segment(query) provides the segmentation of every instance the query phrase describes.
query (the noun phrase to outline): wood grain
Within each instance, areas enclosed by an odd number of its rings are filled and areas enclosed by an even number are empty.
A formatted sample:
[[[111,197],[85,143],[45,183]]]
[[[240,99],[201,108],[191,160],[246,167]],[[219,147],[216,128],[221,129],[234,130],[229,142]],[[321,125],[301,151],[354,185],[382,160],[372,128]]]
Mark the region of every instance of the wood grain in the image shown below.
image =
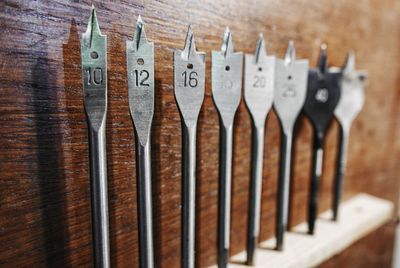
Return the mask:
[[[400,35],[399,21],[400,4],[397,0],[331,1],[250,0],[246,1],[177,0],[87,1],[9,1],[0,1],[0,267],[64,267],[91,266],[91,243],[87,130],[83,107],[79,47],[79,35],[85,31],[92,1],[97,8],[101,31],[108,36],[109,104],[107,120],[107,149],[112,262],[113,267],[134,267],[138,265],[137,244],[135,143],[128,105],[126,73],[125,41],[132,37],[136,18],[140,13],[146,23],[148,37],[156,43],[156,109],[153,127],[153,156],[156,262],[161,267],[178,267],[180,260],[181,164],[181,135],[180,118],[173,94],[172,79],[172,53],[175,48],[182,48],[188,23],[192,24],[199,50],[207,52],[206,95],[198,126],[198,156],[197,263],[200,268],[216,262],[216,233],[219,135],[218,118],[211,96],[210,79],[210,50],[219,50],[225,25],[231,27],[236,50],[253,53],[258,33],[263,32],[266,38],[268,52],[283,57],[288,40],[294,40],[298,57],[310,59],[311,66],[315,65],[321,41],[328,43],[328,63],[341,66],[348,49],[355,49],[358,67],[369,71],[365,108],[352,126],[345,198],[364,191],[396,202],[399,193],[400,121]],[[244,249],[250,168],[250,118],[243,101],[236,116],[234,135],[234,156],[232,224],[232,254]],[[276,115],[271,111],[267,122],[264,167],[261,240],[271,237],[274,227],[280,132]],[[300,118],[296,130],[295,153],[290,221],[292,226],[305,220],[311,149],[311,128],[306,119]],[[333,123],[327,137],[320,210],[328,209],[331,201],[333,171],[337,141],[337,123]],[[364,259],[346,255],[355,263],[363,263]],[[372,240],[367,239],[356,247],[367,247]],[[385,239],[394,239],[391,232]]]

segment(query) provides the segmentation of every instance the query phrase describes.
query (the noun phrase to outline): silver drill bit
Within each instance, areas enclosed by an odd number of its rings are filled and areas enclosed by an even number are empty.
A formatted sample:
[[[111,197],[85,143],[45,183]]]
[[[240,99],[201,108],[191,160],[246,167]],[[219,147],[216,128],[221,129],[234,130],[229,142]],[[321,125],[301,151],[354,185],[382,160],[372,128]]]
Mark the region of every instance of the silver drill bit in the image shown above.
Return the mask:
[[[218,267],[226,267],[228,262],[229,252],[231,196],[232,160],[233,125],[235,114],[241,99],[243,58],[243,52],[234,52],[232,40],[232,36],[228,28],[226,28],[221,51],[212,51],[212,91],[213,99],[219,113],[220,123],[220,171],[219,194],[218,229]]]
[[[296,60],[295,50],[293,42],[289,42],[287,52],[284,60],[276,59],[275,80],[274,105],[275,110],[280,122],[282,134],[281,143],[281,153],[278,189],[276,235],[277,242],[276,247],[279,251],[283,249],[284,232],[287,230],[290,185],[291,165],[291,160],[293,133],[293,129],[298,116],[304,104],[306,95],[308,70],[308,60]]]
[[[354,53],[349,53],[345,64],[342,69],[341,92],[341,97],[337,106],[335,109],[334,113],[340,125],[339,136],[339,147],[336,164],[336,170],[334,183],[333,204],[333,219],[336,221],[338,217],[338,212],[342,191],[347,159],[347,149],[351,126],[352,122],[361,110],[364,103],[364,94],[365,79],[368,74],[364,71],[359,71],[355,70],[355,57]]]
[[[84,104],[87,120],[89,132],[91,191],[92,223],[94,260],[95,267],[101,268],[110,266],[109,233],[108,200],[107,187],[107,172],[106,149],[105,135],[107,102],[107,71],[106,36],[101,34],[94,7],[92,6],[91,14],[86,32],[82,34],[81,45],[81,57],[83,84]]]
[[[135,127],[136,141],[137,177],[137,191],[138,213],[139,235],[139,260],[141,268],[154,267],[153,240],[152,207],[152,186],[151,163],[151,127],[154,111],[154,44],[148,41],[145,34],[144,23],[139,15],[136,25],[135,33],[132,41],[127,41],[126,44],[129,97],[129,103],[132,120]]]
[[[186,38],[184,50],[174,50],[174,88],[176,101],[180,111],[182,122],[183,141],[182,190],[182,255],[181,260],[183,268],[193,268],[195,264],[195,229],[196,165],[196,143],[197,123],[198,117],[204,97],[205,83],[205,53],[196,51],[195,42],[191,27],[189,26]]]
[[[308,208],[308,233],[313,234],[314,232],[318,209],[318,202],[319,188],[323,164],[323,151],[325,134],[327,129],[333,118],[335,108],[340,98],[340,88],[341,72],[333,68],[327,68],[326,63],[326,45],[322,45],[320,55],[318,66],[314,69],[309,69],[306,100],[303,107],[304,114],[306,115],[312,124],[314,133],[313,138],[313,151],[312,166],[310,184],[310,192]]]
[[[247,264],[252,266],[254,259],[254,254],[259,234],[261,206],[262,180],[263,166],[264,136],[265,121],[272,105],[274,92],[274,86],[275,58],[272,56],[267,56],[264,39],[262,35],[260,35],[254,55],[248,54],[245,55],[245,71],[244,98],[252,118],[253,130],[251,175],[250,184],[247,241]]]

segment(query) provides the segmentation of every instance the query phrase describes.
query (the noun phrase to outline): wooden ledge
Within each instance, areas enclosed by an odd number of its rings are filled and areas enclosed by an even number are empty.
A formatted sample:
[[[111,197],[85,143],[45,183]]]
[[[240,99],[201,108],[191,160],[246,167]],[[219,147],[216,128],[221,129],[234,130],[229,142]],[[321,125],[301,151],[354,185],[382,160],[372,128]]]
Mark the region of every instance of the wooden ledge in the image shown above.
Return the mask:
[[[342,251],[353,243],[390,220],[393,214],[394,207],[393,203],[367,194],[359,194],[342,204],[338,222],[331,222],[331,211],[327,211],[321,214],[316,224],[315,234],[313,236],[306,234],[307,224],[303,223],[295,227],[285,235],[285,246],[284,251],[280,252],[271,249],[275,246],[275,240],[271,239],[261,243],[256,253],[255,259],[256,267],[277,267],[281,268],[286,267],[314,267]],[[244,264],[246,253],[242,252],[231,258],[231,262],[228,267],[249,267]]]

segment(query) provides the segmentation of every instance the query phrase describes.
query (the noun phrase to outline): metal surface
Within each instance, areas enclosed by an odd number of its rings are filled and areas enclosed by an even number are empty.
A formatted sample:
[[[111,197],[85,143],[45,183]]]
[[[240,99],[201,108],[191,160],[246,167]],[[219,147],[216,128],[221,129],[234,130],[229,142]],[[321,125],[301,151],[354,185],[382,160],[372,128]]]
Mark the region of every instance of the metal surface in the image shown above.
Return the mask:
[[[82,34],[81,43],[81,57],[83,86],[84,104],[87,120],[89,132],[91,191],[92,225],[94,262],[95,267],[110,267],[109,228],[108,206],[107,179],[106,145],[105,138],[106,117],[107,103],[107,71],[106,36],[102,35],[100,31],[94,7],[92,6],[91,14],[86,32]]]
[[[345,64],[342,70],[341,91],[341,96],[338,104],[335,109],[334,113],[340,125],[339,138],[339,148],[337,157],[336,166],[333,195],[333,202],[332,206],[333,210],[333,219],[337,221],[338,215],[338,210],[342,193],[344,179],[347,159],[347,149],[351,126],[354,119],[361,110],[364,103],[364,91],[365,81],[367,74],[365,71],[355,71],[355,57],[354,53],[349,53]]]
[[[151,127],[154,111],[154,44],[147,40],[144,28],[144,24],[139,15],[136,25],[133,41],[126,41],[127,53],[127,60],[129,99],[130,112],[134,126],[135,124],[136,144],[137,172],[137,189],[138,211],[139,237],[139,257],[140,267],[144,268],[149,267],[154,267],[153,240],[152,207],[152,194],[151,157]]]
[[[312,124],[314,133],[313,144],[313,154],[308,210],[308,229],[309,234],[314,234],[315,222],[318,210],[317,206],[319,190],[320,178],[322,173],[323,155],[323,150],[324,138],[326,130],[332,120],[333,116],[334,110],[340,98],[340,89],[341,71],[336,68],[328,69],[326,65],[326,45],[322,45],[319,61],[317,68],[309,70],[306,100],[303,108],[304,114],[308,117]]]
[[[248,54],[245,55],[245,67],[244,98],[247,106],[252,118],[252,125],[253,129],[252,133],[252,156],[249,201],[247,240],[247,264],[252,265],[254,260],[254,254],[259,234],[260,224],[261,202],[263,164],[264,136],[264,132],[266,117],[272,105],[274,92],[274,76],[275,58],[272,56],[267,56],[264,39],[262,35],[260,35],[254,55]]]
[[[189,26],[186,38],[184,50],[174,50],[174,89],[176,101],[178,105],[182,121],[183,143],[182,188],[182,255],[181,260],[183,268],[192,268],[195,264],[195,225],[196,169],[196,140],[197,120],[204,97],[205,83],[205,54],[196,50],[194,37],[190,26]]]
[[[284,234],[287,228],[290,186],[291,164],[292,141],[293,137],[293,129],[297,118],[303,107],[305,101],[307,85],[308,65],[308,60],[296,60],[295,51],[293,42],[289,42],[288,48],[284,60],[276,59],[275,80],[274,103],[274,108],[279,119],[282,131],[280,169],[278,187],[276,234],[277,243],[275,247],[279,250],[283,250]]]
[[[221,51],[212,51],[212,96],[220,117],[220,134],[221,138],[220,145],[220,170],[219,193],[218,228],[218,267],[226,267],[228,262],[229,252],[231,196],[232,164],[232,150],[233,128],[234,117],[241,98],[242,80],[243,52],[234,52],[232,40],[232,36],[228,28],[226,28]]]

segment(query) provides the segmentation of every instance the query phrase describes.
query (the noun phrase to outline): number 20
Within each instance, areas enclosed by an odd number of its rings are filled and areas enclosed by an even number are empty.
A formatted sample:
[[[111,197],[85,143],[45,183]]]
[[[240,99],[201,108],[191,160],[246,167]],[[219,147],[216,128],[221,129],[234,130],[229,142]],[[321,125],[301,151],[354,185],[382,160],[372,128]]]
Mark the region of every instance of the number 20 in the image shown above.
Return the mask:
[[[257,76],[256,74],[255,79],[253,86],[253,87],[258,88],[264,88],[266,85],[266,80],[264,76]]]

